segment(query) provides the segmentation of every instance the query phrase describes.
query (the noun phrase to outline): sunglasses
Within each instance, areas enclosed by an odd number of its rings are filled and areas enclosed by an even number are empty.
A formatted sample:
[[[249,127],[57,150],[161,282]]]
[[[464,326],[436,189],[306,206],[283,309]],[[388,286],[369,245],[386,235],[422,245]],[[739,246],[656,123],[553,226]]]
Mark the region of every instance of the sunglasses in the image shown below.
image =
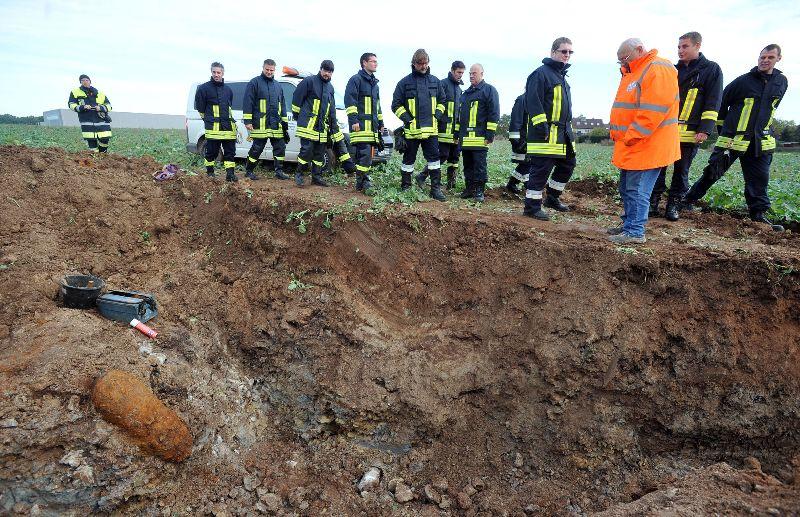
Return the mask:
[[[574,51],[572,50],[563,49],[561,50],[557,50],[553,52],[559,52],[563,55],[570,55],[574,54]]]

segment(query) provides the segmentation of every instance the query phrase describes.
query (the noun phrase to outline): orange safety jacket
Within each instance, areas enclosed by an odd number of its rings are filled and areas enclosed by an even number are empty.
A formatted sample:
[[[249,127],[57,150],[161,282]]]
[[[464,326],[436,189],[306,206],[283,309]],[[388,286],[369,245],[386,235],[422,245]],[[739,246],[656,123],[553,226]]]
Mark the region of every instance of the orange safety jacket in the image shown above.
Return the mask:
[[[645,170],[667,166],[681,158],[680,150],[678,120],[679,104],[679,92],[676,69],[672,63],[657,56],[657,50],[653,49],[621,69],[622,76],[610,116],[610,137],[615,142],[612,163],[620,169],[629,170]]]

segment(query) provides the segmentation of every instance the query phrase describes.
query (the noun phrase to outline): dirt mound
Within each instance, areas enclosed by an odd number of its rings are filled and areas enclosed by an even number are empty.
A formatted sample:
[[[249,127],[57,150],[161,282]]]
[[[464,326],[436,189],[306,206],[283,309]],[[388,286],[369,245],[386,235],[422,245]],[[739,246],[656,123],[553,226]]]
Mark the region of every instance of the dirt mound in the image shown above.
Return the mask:
[[[636,249],[609,245],[604,232],[619,209],[606,194],[579,187],[564,194],[576,211],[550,224],[514,216],[519,204],[494,197],[485,207],[431,203],[384,211],[344,187],[299,189],[275,180],[229,185],[187,175],[159,185],[149,175],[160,167],[152,160],[0,147],[0,176],[5,187],[0,235],[0,387],[0,509],[8,511],[164,513],[429,514],[499,515],[661,512],[800,512],[800,242],[793,233],[779,235],[725,216],[690,215],[676,224],[653,221],[647,246]],[[178,466],[143,454],[122,431],[101,419],[90,401],[94,379],[115,368],[149,380],[151,391],[190,426],[194,445],[191,456]],[[73,271],[104,277],[110,287],[154,292],[161,306],[155,342],[92,311],[63,309],[54,298],[59,278]],[[379,479],[361,493],[356,484],[374,466]]]

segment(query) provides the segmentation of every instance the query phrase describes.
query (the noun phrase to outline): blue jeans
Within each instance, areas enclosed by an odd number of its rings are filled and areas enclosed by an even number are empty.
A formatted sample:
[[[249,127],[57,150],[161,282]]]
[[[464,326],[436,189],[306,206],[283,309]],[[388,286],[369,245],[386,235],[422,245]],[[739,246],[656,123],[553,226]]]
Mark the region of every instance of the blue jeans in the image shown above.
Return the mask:
[[[660,168],[633,171],[620,169],[619,191],[623,202],[624,212],[621,217],[623,221],[623,233],[635,237],[642,237],[645,233],[645,224],[648,219],[649,201],[653,189],[660,172]]]

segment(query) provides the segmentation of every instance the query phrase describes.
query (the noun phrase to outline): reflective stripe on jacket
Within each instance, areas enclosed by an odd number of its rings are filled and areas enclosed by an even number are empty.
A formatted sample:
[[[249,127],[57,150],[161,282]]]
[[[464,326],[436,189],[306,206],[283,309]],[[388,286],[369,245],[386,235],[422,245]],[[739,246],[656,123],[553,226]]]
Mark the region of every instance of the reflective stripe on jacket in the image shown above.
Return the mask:
[[[680,159],[680,149],[678,129],[678,116],[679,98],[676,68],[670,62],[657,56],[657,50],[654,49],[622,68],[622,77],[610,115],[610,137],[615,142],[612,163],[619,168],[626,170],[646,170],[669,165]]]
[[[350,128],[350,143],[377,143],[380,137],[379,133],[383,126],[383,117],[381,112],[378,79],[363,69],[350,78],[345,89],[344,100]],[[352,126],[357,123],[360,127],[359,131],[353,131]]]
[[[750,72],[738,77],[724,88],[717,124],[721,126],[720,134],[714,146],[742,152],[747,151],[751,142],[756,142],[753,151],[757,157],[762,152],[772,153],[776,146],[771,126],[775,112],[788,87],[788,81],[779,69],[773,69],[773,74],[761,74],[755,66]]]
[[[251,138],[283,138],[288,132],[288,119],[286,103],[281,84],[273,78],[266,78],[263,73],[249,81],[245,90],[243,102],[243,121],[253,125],[253,129],[250,133]]]
[[[71,90],[68,102],[69,109],[77,112],[79,121],[82,127],[82,133],[84,138],[107,138],[112,136],[110,128],[110,122],[105,118],[105,114],[113,110],[110,101],[105,94],[91,86],[87,88],[82,86]],[[100,111],[90,110],[83,110],[80,106],[99,106]]]
[[[524,93],[516,98],[511,112],[509,124],[509,138],[512,143],[512,156],[511,161],[514,163],[523,163],[526,159],[526,148],[527,116],[525,108]]]
[[[213,79],[198,86],[195,97],[195,108],[200,114],[204,122],[206,138],[218,140],[234,140],[238,137],[232,111],[233,93],[230,87],[224,84],[224,80],[216,83]]]
[[[570,65],[545,57],[542,65],[532,72],[526,81],[525,106],[527,117],[526,142],[526,154],[541,156],[566,156],[567,145],[574,145],[571,123],[572,116],[570,87],[566,80],[566,73]]]
[[[458,114],[460,111],[460,105],[462,93],[460,85],[464,85],[462,80],[456,81],[452,72],[448,72],[448,77],[440,81],[445,93],[445,98],[444,102],[445,110],[445,117],[439,125],[439,141],[445,143],[454,143],[454,136],[458,131]]]
[[[438,136],[438,119],[442,118],[445,111],[446,94],[439,80],[431,74],[429,69],[424,73],[420,73],[412,68],[412,73],[400,80],[395,88],[391,108],[404,125],[404,134],[407,139],[426,139],[432,136]]]
[[[335,143],[343,138],[336,119],[334,89],[330,81],[324,81],[318,72],[318,74],[304,78],[294,92],[292,102],[292,110],[297,121],[296,135],[301,138],[321,142],[327,142],[330,136]]]
[[[461,98],[461,107],[458,117],[459,130],[458,134],[462,149],[484,149],[488,148],[486,141],[491,142],[493,141],[499,119],[499,97],[497,89],[482,80],[479,84],[469,87],[463,94]]]
[[[681,142],[695,144],[695,136],[698,131],[709,135],[714,127],[717,119],[722,95],[723,77],[722,72],[718,64],[707,59],[701,52],[699,57],[688,64],[677,63],[680,98],[679,119],[679,133]]]

